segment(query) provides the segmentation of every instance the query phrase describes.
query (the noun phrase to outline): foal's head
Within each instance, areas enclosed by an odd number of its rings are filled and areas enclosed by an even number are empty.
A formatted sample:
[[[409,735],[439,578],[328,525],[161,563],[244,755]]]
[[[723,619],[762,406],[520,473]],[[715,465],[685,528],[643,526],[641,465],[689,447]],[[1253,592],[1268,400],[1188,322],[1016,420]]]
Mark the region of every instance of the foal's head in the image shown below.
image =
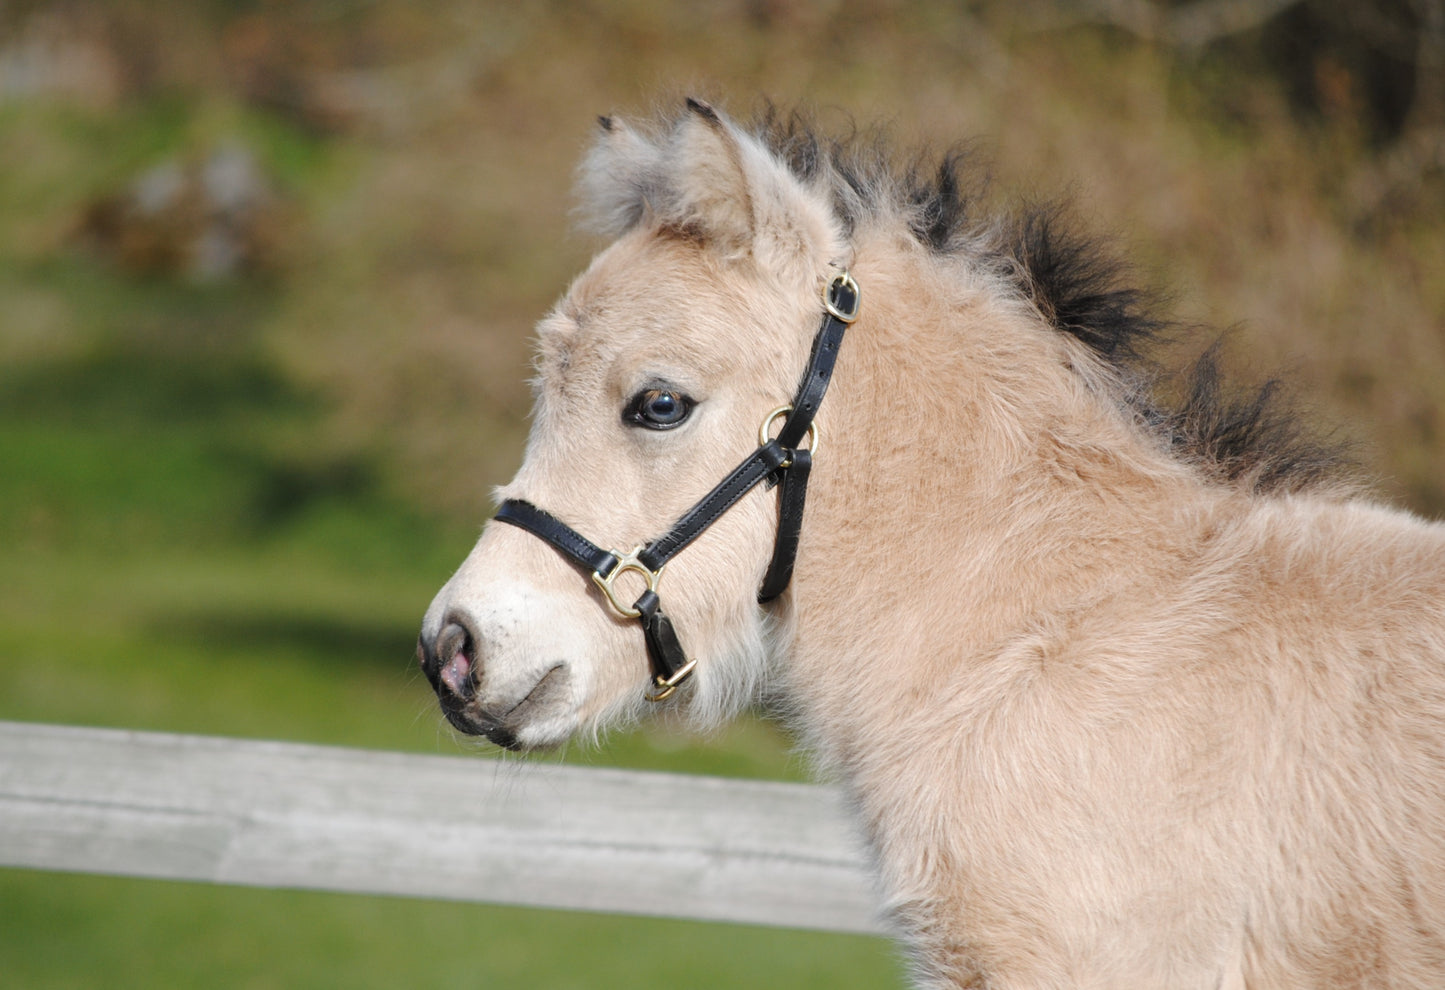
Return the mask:
[[[1163,327],[1093,242],[1071,235],[1052,207],[987,221],[976,214],[958,158],[946,155],[933,170],[898,169],[864,141],[830,146],[795,121],[769,117],[757,131],[743,131],[705,105],[690,101],[684,114],[652,133],[606,118],[580,173],[583,204],[598,230],[614,238],[540,325],[533,426],[523,467],[500,493],[504,507],[471,554],[437,596],[424,619],[418,657],[453,725],[514,748],[542,747],[637,712],[658,686],[656,625],[645,644],[637,623],[616,613],[570,554],[509,514],[512,499],[549,514],[572,547],[611,562],[662,534],[757,446],[760,424],[794,395],[825,307],[824,288],[856,261],[870,302],[852,350],[852,395],[867,393],[875,469],[886,455],[905,462],[890,476],[907,477],[917,448],[917,386],[934,388],[931,437],[957,470],[992,464],[995,495],[1009,503],[997,518],[1011,519],[1019,489],[1012,461],[1039,455],[1041,438],[1057,443],[1061,416],[1108,426],[1107,437],[1060,446],[1070,459],[1100,456],[1137,474],[1255,494],[1316,489],[1334,475],[1336,451],[1314,443],[1271,400],[1271,388],[1233,398],[1222,388],[1210,353],[1183,380],[1182,399],[1172,407],[1156,404],[1143,351]],[[657,591],[695,667],[690,683],[671,700],[704,722],[723,716],[754,696],[785,630],[756,599],[775,546],[779,498],[757,487],[670,561]],[[638,602],[653,573],[619,566],[615,602]],[[1095,478],[1073,463],[1048,478]],[[926,323],[935,330],[927,347],[914,338]],[[817,424],[826,436],[831,407],[824,405]],[[934,373],[948,361],[954,378]]]
[[[534,419],[523,466],[499,496],[538,505],[599,546],[626,551],[659,535],[758,444],[759,425],[792,395],[818,325],[823,288],[842,262],[843,242],[825,192],[801,180],[759,143],[703,104],[689,102],[688,112],[663,132],[649,135],[607,118],[580,175],[584,205],[601,231],[615,237],[540,324]],[[418,655],[453,725],[515,749],[546,746],[638,711],[649,683],[649,661],[638,626],[607,607],[599,589],[549,545],[520,529],[493,523],[428,609]],[[772,549],[777,510],[771,495],[757,488],[668,565],[659,589],[698,672],[677,699],[703,720],[719,717],[752,697],[767,665],[767,614],[756,598]],[[622,573],[618,597],[630,602],[645,589],[640,575]]]

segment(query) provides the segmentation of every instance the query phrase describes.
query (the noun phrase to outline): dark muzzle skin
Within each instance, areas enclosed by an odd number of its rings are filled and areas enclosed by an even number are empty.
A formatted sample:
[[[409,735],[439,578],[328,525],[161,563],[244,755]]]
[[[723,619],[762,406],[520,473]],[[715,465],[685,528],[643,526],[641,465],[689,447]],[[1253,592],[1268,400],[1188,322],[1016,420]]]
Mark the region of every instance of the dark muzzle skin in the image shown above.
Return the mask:
[[[463,733],[484,737],[494,744],[513,751],[525,749],[518,737],[519,730],[529,719],[546,710],[568,692],[568,672],[563,664],[549,668],[520,700],[502,707],[483,705],[478,689],[483,671],[483,659],[478,645],[480,640],[466,615],[454,611],[449,613],[435,636],[419,635],[416,649],[417,662],[437,696],[442,712],[450,724]]]
[[[477,639],[460,616],[451,615],[434,638],[419,635],[416,650],[417,662],[437,696],[443,714],[453,727],[466,734],[483,736],[494,743],[510,750],[519,748],[515,733],[505,725],[505,716],[495,719],[476,705],[478,668]]]
[[[416,656],[419,665],[434,690],[444,702],[448,696],[470,701],[476,689],[473,677],[476,655],[474,646],[476,638],[469,628],[454,615],[450,615],[434,637],[429,637],[424,633],[418,637]]]

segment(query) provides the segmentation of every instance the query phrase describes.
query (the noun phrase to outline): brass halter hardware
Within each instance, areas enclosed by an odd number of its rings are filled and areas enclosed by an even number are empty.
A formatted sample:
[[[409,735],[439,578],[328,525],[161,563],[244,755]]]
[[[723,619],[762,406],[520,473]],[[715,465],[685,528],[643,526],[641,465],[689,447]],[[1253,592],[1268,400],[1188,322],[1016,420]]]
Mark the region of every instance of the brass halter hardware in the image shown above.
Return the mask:
[[[771,411],[765,418],[760,428],[759,435],[759,446],[764,446],[771,440],[771,429],[776,420],[791,413],[794,407],[790,404],[781,406]],[[809,441],[808,448],[809,452],[815,454],[819,447],[820,434],[816,421],[812,421],[809,425],[805,435]],[[793,465],[790,459],[785,461],[779,466],[785,470]]]
[[[857,283],[848,272],[844,271],[834,276],[824,288],[823,296],[824,308],[831,315],[846,324],[851,324],[857,320],[861,301],[861,292]]]
[[[692,675],[697,663],[696,658],[691,658],[688,662],[669,677],[665,678],[659,675],[654,675],[651,688],[644,692],[644,699],[650,702],[658,702],[663,701],[670,697],[685,680]]]
[[[615,586],[616,579],[624,572],[631,571],[642,575],[646,580],[648,589],[656,593],[666,565],[656,571],[651,570],[637,558],[645,546],[637,545],[631,552],[624,554],[616,549],[609,551],[618,561],[606,576],[595,570],[591,576],[593,581],[602,591],[612,609],[622,618],[635,619],[641,616],[640,610],[625,604],[623,600],[618,598]]]

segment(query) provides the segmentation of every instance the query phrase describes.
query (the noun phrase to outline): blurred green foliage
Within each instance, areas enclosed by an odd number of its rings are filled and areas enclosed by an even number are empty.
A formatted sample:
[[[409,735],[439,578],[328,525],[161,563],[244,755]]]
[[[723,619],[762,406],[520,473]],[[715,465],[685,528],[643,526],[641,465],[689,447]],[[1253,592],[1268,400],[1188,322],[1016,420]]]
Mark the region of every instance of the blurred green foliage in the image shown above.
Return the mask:
[[[835,128],[885,118],[904,147],[981,136],[1001,185],[1028,195],[1072,185],[1087,219],[1127,234],[1149,282],[1170,285],[1184,317],[1233,326],[1238,366],[1291,364],[1324,422],[1343,424],[1389,496],[1425,511],[1445,511],[1445,245],[1440,174],[1410,157],[1421,113],[1391,67],[1336,46],[1356,36],[1315,1],[1291,17],[1329,21],[1282,57],[1277,23],[1183,52],[1098,15],[1110,5],[755,0],[404,4],[395,0],[26,2],[0,8],[0,717],[492,755],[446,730],[410,657],[418,618],[489,514],[487,491],[515,468],[525,430],[528,329],[596,247],[568,231],[570,170],[598,112],[646,113],[653,101],[696,91],[745,116],[759,95],[813,105]],[[902,979],[892,948],[877,940],[497,908],[0,871],[0,981],[9,986],[887,986]],[[659,725],[554,759],[800,780],[807,768],[775,725],[748,719],[712,738],[691,739]]]

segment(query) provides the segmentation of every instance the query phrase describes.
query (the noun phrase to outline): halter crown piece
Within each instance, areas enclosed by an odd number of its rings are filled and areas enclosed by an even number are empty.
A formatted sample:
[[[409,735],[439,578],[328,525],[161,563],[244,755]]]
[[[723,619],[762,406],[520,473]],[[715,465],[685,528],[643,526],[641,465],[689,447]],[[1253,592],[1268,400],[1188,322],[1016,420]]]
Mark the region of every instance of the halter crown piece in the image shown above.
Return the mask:
[[[792,574],[801,528],[807,481],[819,437],[813,420],[831,379],[839,347],[847,327],[857,319],[862,296],[856,282],[844,271],[831,279],[823,291],[824,317],[813,342],[810,358],[791,405],[778,407],[763,422],[757,449],[680,518],[666,533],[628,553],[601,548],[552,515],[524,500],[503,501],[494,519],[522,528],[545,541],[590,576],[617,615],[641,621],[652,668],[652,684],[645,697],[652,702],[670,697],[695,669],[697,660],[688,658],[669,619],[663,611],[657,591],[665,564],[761,482],[779,486],[779,519],[772,558],[757,599],[769,602],[786,590]],[[647,588],[630,606],[617,598],[616,578],[631,570],[645,579]],[[769,437],[771,426],[780,417],[786,417],[777,437]],[[810,446],[799,446],[806,437]]]

